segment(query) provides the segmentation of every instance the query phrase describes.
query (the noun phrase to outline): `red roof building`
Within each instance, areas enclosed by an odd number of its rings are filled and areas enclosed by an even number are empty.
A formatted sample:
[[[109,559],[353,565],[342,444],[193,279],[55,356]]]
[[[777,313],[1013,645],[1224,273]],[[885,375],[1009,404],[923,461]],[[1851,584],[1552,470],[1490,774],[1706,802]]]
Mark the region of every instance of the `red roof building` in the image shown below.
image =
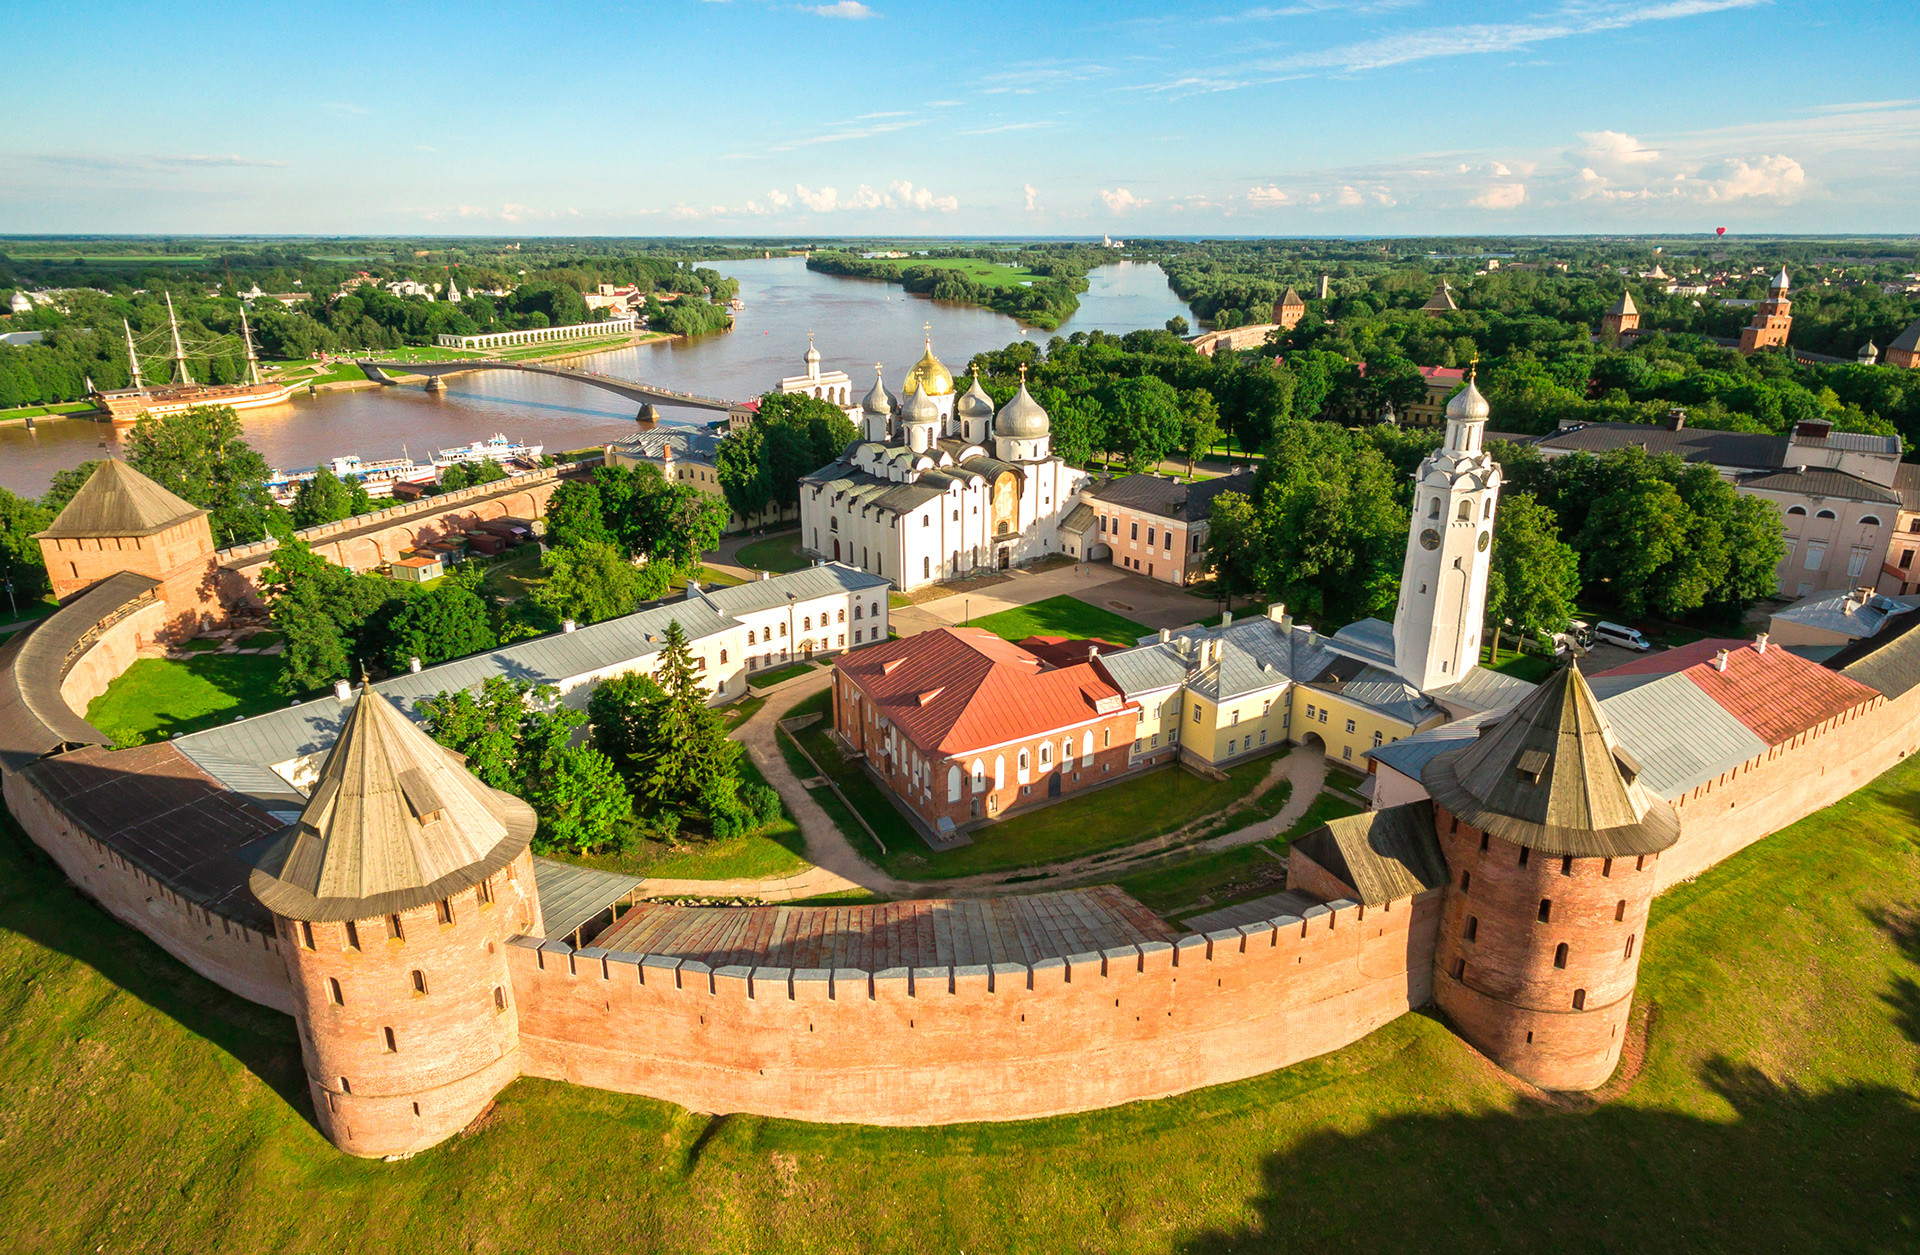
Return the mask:
[[[845,654],[835,661],[834,728],[909,808],[939,833],[1107,782],[1126,772],[1139,711],[1085,659],[1086,643],[1074,642],[1081,660],[1058,665],[981,629],[947,627]]]
[[[1681,674],[1769,746],[1777,746],[1848,712],[1873,703],[1881,695],[1866,686],[1778,646],[1762,647],[1759,642],[1736,639],[1708,639],[1634,660],[1594,677]]]

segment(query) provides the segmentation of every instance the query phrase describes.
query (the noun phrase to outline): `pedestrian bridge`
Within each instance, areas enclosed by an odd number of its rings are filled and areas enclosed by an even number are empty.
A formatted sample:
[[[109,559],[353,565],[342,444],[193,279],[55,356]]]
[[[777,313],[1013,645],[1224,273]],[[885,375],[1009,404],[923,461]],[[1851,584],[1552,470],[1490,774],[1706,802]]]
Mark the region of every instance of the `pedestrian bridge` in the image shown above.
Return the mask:
[[[354,362],[371,380],[390,385],[400,383],[396,376],[425,376],[428,390],[444,389],[444,377],[473,371],[504,370],[549,375],[597,387],[639,402],[724,412],[737,422],[751,417],[755,409],[750,403],[689,393],[616,377],[582,368],[539,363],[497,360],[456,359],[436,362],[405,362],[362,360]],[[643,411],[640,418],[651,417]]]

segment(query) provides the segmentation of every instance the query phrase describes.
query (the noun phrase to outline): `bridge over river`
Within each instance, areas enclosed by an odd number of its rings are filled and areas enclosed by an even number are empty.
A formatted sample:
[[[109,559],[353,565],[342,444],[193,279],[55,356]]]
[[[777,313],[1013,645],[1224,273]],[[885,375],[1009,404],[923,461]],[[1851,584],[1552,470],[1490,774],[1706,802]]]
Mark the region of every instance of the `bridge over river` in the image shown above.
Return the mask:
[[[648,405],[658,404],[724,412],[736,424],[752,417],[755,408],[749,403],[678,391],[576,367],[517,361],[459,359],[435,362],[402,362],[363,360],[354,362],[371,380],[390,385],[400,383],[396,376],[424,376],[429,391],[444,389],[445,376],[480,370],[504,370],[549,375],[597,387]],[[644,406],[637,417],[645,421],[653,417]]]

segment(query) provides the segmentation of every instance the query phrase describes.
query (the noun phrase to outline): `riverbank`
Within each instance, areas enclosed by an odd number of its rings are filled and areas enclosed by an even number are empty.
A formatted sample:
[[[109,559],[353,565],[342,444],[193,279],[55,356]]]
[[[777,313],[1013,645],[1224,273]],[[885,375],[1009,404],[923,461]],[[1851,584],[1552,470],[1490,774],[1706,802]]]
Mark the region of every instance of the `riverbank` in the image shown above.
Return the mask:
[[[0,411],[0,424],[15,423],[25,423],[28,419],[85,417],[96,413],[104,418],[104,411],[100,411],[91,401],[74,402],[17,407]]]

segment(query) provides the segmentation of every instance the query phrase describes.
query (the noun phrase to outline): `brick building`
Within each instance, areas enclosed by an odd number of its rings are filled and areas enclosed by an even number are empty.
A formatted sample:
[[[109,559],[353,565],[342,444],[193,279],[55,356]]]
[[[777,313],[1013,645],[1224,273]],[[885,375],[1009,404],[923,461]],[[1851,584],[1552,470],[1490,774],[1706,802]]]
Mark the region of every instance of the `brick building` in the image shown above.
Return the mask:
[[[1128,770],[1138,710],[1087,661],[1053,667],[1031,652],[980,629],[947,627],[843,655],[835,664],[834,727],[908,806],[938,832],[1110,782]]]
[[[1791,326],[1791,304],[1787,297],[1789,286],[1789,277],[1784,267],[1770,284],[1767,298],[1761,302],[1752,323],[1740,332],[1739,352],[1749,354],[1766,347],[1785,347]]]
[[[1084,516],[1078,506],[1062,528],[1079,534],[1087,561],[1109,560],[1112,564],[1164,582],[1181,585],[1197,581],[1209,567],[1208,537],[1212,502],[1221,492],[1251,493],[1255,476],[1249,469],[1228,476],[1191,483],[1156,474],[1129,475],[1088,488],[1081,504],[1092,511]]]
[[[1640,314],[1629,292],[1624,292],[1618,302],[1602,315],[1601,326],[1603,335],[1616,338],[1623,332],[1639,329]]]
[[[1293,287],[1289,286],[1280,300],[1272,307],[1272,322],[1286,330],[1291,330],[1299,323],[1306,311],[1305,303]]]

